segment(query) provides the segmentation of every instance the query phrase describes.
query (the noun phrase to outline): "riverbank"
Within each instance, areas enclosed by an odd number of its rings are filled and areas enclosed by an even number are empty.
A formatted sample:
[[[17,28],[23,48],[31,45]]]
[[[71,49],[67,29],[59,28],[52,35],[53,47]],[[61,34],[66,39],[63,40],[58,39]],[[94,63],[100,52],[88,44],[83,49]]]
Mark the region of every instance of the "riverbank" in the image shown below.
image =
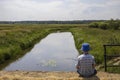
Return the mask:
[[[69,29],[69,28],[81,26],[78,24],[79,25],[73,24],[74,25],[64,24],[49,24],[51,25],[46,24],[42,25],[44,24],[0,24],[0,66],[3,66],[1,67],[0,68],[0,69],[4,67],[4,62],[5,64],[5,66],[14,60],[15,60],[24,55],[27,51],[28,50],[29,52],[29,48],[30,49],[37,43],[42,39],[48,35],[50,33],[62,31],[68,31]]]
[[[41,72],[43,71],[34,72],[20,71],[0,71],[0,80],[120,80],[120,74],[115,74],[103,72],[98,72],[98,74],[97,75],[90,78],[88,78],[78,77],[78,74],[75,72]]]
[[[33,46],[36,42],[40,40],[48,34],[50,33],[49,29],[43,29],[42,27],[36,26],[38,27],[34,26],[33,28],[33,25],[29,26],[30,25],[0,25],[0,34],[1,32],[0,37],[0,64],[5,62],[7,60],[15,58],[16,56],[23,55],[23,52],[27,49]]]
[[[91,44],[92,50],[91,49],[90,53],[95,56],[95,58],[97,65],[99,65],[103,64],[104,60],[104,55],[103,44],[120,44],[120,31],[118,30],[104,30],[96,28],[90,28],[85,25],[77,24],[42,24],[6,24],[2,25],[1,23],[0,28],[0,64],[6,63],[6,61],[13,59],[20,55],[24,55],[26,53],[22,53],[27,49],[28,49],[32,47],[39,41],[49,34],[49,33],[56,32],[64,31],[65,32],[70,32],[72,33],[74,37],[75,43],[77,50],[81,53],[79,49],[80,49],[81,45],[83,42],[87,42]],[[116,54],[120,52],[120,49],[115,47],[116,48],[111,47],[113,48],[108,48],[107,50],[109,54]],[[118,72],[120,71],[120,69],[112,69],[113,71]]]
[[[32,47],[38,42],[50,33],[55,32],[62,30],[64,30],[68,29],[69,26],[67,25],[49,25],[45,24],[47,25],[37,24],[0,24],[0,64],[4,63],[7,59],[8,60],[15,58],[16,56],[23,55],[23,52],[27,49],[31,48]]]

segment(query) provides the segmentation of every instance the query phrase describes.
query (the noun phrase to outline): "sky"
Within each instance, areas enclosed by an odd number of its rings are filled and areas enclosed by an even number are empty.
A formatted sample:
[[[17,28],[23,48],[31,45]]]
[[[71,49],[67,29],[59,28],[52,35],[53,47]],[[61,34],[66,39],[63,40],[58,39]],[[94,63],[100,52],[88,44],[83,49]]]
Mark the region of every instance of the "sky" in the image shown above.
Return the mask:
[[[34,20],[40,21],[45,20],[107,20],[112,18],[115,19],[120,19],[120,0],[0,0],[0,21],[17,21]]]

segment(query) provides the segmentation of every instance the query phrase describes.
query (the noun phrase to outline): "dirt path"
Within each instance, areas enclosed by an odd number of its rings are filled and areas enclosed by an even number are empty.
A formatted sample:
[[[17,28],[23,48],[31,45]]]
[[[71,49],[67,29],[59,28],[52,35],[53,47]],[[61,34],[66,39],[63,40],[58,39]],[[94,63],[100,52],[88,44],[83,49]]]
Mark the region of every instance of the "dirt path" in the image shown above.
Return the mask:
[[[78,74],[75,72],[32,72],[18,71],[13,71],[9,72],[5,71],[0,71],[0,80],[120,80],[120,74],[115,74],[103,72],[97,72],[99,73],[95,76],[90,78],[86,78],[78,77]]]

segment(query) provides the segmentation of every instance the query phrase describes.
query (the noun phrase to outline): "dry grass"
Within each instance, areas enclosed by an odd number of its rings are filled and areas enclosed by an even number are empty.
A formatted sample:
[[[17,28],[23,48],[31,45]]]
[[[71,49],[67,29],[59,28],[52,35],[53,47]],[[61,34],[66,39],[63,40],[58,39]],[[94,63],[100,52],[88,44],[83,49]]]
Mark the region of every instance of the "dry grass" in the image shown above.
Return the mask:
[[[102,72],[98,72],[98,74],[97,75],[90,78],[88,78],[78,77],[78,74],[75,72],[32,72],[18,71],[0,71],[0,80],[120,80],[120,74],[115,74]]]

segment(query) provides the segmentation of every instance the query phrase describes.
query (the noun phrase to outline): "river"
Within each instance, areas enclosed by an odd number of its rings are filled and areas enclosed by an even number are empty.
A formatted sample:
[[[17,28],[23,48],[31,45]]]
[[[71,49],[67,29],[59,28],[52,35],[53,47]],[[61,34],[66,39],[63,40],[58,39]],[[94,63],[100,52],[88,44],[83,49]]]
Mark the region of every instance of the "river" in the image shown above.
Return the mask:
[[[76,71],[75,66],[75,65],[77,62],[78,51],[77,50],[75,46],[73,35],[69,32],[60,32],[56,33],[52,33],[48,35],[48,36],[43,39],[38,43],[28,52],[22,57],[11,63],[2,70],[9,71],[13,71],[17,70],[24,71]]]

